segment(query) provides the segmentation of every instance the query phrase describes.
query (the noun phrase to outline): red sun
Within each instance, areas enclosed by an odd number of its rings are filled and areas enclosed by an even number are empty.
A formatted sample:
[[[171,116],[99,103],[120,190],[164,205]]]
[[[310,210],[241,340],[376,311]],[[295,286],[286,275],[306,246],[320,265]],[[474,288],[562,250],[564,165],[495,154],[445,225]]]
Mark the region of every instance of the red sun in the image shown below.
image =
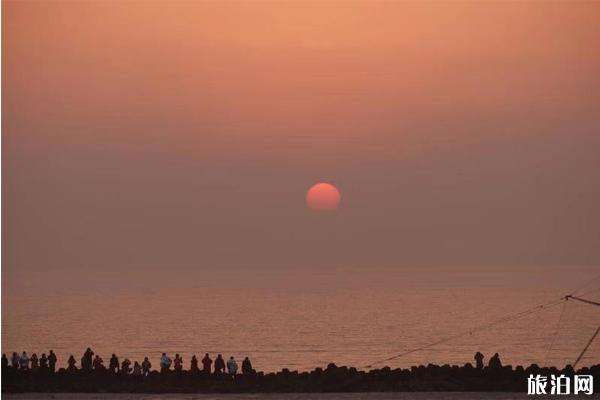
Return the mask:
[[[318,183],[309,188],[306,197],[306,202],[309,208],[316,210],[336,210],[340,204],[341,198],[339,190],[334,186],[328,183]]]

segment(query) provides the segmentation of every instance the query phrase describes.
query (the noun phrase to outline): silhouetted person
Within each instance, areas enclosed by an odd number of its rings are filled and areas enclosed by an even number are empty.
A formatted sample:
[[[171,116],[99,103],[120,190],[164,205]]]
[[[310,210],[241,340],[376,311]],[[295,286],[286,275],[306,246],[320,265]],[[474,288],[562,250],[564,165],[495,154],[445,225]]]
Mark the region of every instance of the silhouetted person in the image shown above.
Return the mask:
[[[76,365],[76,361],[73,356],[74,355],[70,355],[69,359],[68,360],[68,366],[67,370],[72,372],[76,370],[77,370]]]
[[[150,370],[152,366],[147,356],[146,358],[145,356],[144,360],[141,365],[142,367],[142,372],[144,376],[145,376],[149,375],[150,371]]]
[[[208,353],[206,353],[204,358],[202,359],[203,369],[203,370],[206,375],[210,375],[211,371],[211,367],[213,362]]]
[[[85,352],[81,360],[81,366],[82,370],[88,370],[88,371],[92,369],[93,359],[94,352],[88,347]]]
[[[53,350],[51,350],[49,351],[48,360],[49,369],[51,372],[55,372],[57,360],[57,358]]]
[[[119,361],[117,356],[113,353],[110,360],[109,361],[109,371],[113,373],[118,373],[119,371]]]
[[[248,357],[245,357],[245,358],[242,363],[242,373],[245,375],[251,375],[253,372],[252,365]]]
[[[105,370],[105,366],[103,364],[103,359],[98,355],[96,355],[92,363],[92,368],[99,371],[101,370]]]
[[[20,369],[23,371],[25,371],[29,369],[29,362],[30,360],[25,351],[24,351],[21,356],[19,362]]]
[[[3,353],[2,356],[1,366],[3,371],[4,371],[8,368],[9,362],[7,357],[6,354]]]
[[[170,371],[171,362],[172,362],[170,358],[165,354],[167,353],[162,353],[161,360],[160,358],[160,363],[161,373],[166,373]]]
[[[20,363],[20,357],[17,352],[13,352],[11,359],[11,364],[13,369],[19,369]]]
[[[47,371],[48,369],[48,361],[47,357],[45,353],[43,353],[40,358],[39,360],[40,368],[41,371]]]
[[[215,370],[215,374],[223,374],[225,369],[225,362],[221,354],[218,354],[218,355],[215,361],[214,366]]]
[[[199,372],[197,356],[193,355],[190,362],[190,371],[195,373]]]
[[[183,367],[183,361],[182,357],[178,354],[175,355],[174,364],[174,370],[177,372],[181,372]]]
[[[238,368],[237,362],[235,360],[233,356],[231,356],[227,363],[227,368],[229,375],[231,375],[233,377],[236,375]]]
[[[127,358],[125,358],[122,363],[121,366],[121,373],[125,375],[127,375],[131,373],[131,367],[130,369],[131,364],[130,360]]]
[[[482,353],[478,352],[477,352],[474,357],[474,358],[476,362],[476,368],[479,369],[483,369],[484,363],[483,365],[484,356]]]
[[[497,354],[496,352],[493,357],[489,359],[489,368],[494,369],[501,369],[502,367],[498,352]]]
[[[142,368],[140,364],[136,361],[134,362],[133,371],[133,375],[136,376],[142,376]]]
[[[30,360],[31,362],[31,369],[35,371],[38,370],[39,366],[38,358],[36,353],[33,353]]]

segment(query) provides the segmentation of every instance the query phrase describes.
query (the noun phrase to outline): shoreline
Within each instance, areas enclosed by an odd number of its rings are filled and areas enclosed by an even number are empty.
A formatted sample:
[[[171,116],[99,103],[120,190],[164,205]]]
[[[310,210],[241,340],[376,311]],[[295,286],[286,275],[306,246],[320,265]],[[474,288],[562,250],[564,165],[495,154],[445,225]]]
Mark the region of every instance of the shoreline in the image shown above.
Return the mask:
[[[527,393],[527,376],[539,374],[543,376],[560,375],[593,375],[595,392],[600,391],[600,364],[575,370],[570,365],[562,369],[532,365],[526,368],[519,366],[515,368],[509,365],[502,367],[478,369],[469,364],[463,366],[437,365],[432,364],[404,369],[391,369],[387,367],[366,371],[360,371],[354,368],[330,364],[324,369],[318,368],[309,372],[290,371],[285,369],[276,373],[253,372],[232,377],[228,375],[207,375],[199,371],[176,371],[163,372],[153,371],[147,376],[124,375],[103,370],[69,370],[61,369],[55,373],[47,371],[22,371],[5,368],[2,372],[2,393],[128,393],[151,394],[215,393],[226,394],[313,393],[433,392],[514,392]]]

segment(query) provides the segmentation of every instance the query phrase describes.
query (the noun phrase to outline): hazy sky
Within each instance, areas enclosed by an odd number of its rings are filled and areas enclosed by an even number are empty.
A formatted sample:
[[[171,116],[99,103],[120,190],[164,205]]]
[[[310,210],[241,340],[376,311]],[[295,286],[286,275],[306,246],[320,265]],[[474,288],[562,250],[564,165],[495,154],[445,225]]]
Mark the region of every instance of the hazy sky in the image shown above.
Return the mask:
[[[2,106],[3,272],[8,278],[36,280],[38,271],[182,271],[216,269],[336,270],[369,268],[470,267],[493,273],[507,267],[600,266],[600,2],[309,2],[60,2],[6,1],[2,3]],[[303,196],[310,185],[321,180],[334,183],[342,192],[342,205],[336,213],[316,213],[306,208]]]

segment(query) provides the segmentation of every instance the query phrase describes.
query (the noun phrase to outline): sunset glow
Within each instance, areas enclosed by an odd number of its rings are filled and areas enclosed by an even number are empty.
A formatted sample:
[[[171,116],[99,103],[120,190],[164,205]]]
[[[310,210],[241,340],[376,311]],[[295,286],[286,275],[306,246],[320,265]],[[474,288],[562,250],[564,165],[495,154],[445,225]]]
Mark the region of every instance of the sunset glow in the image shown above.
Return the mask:
[[[270,392],[272,388],[362,392],[368,383],[362,370],[375,365],[372,388],[396,387],[465,390],[482,388],[474,378],[486,375],[495,389],[497,372],[487,373],[491,355],[500,351],[503,364],[524,367],[534,362],[541,367],[572,363],[598,327],[598,307],[565,299],[567,293],[600,302],[600,234],[600,1],[282,0],[6,0],[2,2],[2,260],[2,350],[7,356],[55,351],[63,369],[72,354],[78,365],[87,346],[108,363],[111,353],[138,363],[148,356],[158,372],[162,353],[183,355],[186,372],[194,354],[200,364],[205,352],[250,359],[257,373],[242,381],[183,374],[154,374],[160,392],[185,389]],[[454,336],[553,297],[565,302],[532,319]],[[12,388],[59,389],[45,374],[15,373]],[[113,377],[89,385],[87,370],[75,381],[69,374],[55,374],[56,382],[74,381],[73,388],[112,389]],[[146,380],[117,375],[127,396],[149,387]],[[580,365],[589,366],[600,360],[600,331]],[[330,362],[344,369],[356,386],[347,385],[326,369]],[[431,369],[443,386],[424,378],[422,367],[431,364],[453,366]],[[485,355],[485,368],[466,368],[476,351]],[[464,373],[465,383],[458,386],[456,363]],[[406,357],[388,358],[406,350]]]

